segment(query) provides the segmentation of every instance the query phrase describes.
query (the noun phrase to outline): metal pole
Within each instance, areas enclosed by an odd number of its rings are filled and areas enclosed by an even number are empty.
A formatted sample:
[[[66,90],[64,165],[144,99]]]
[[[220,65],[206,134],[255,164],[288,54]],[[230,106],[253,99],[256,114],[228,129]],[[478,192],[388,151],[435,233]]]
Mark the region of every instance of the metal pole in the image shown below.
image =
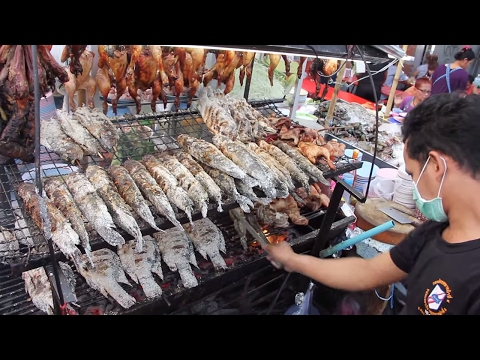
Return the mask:
[[[305,60],[302,66],[302,76],[296,81],[294,95],[293,100],[293,104],[290,111],[290,119],[294,120],[295,118],[299,102],[300,94],[302,89],[303,81],[306,77],[306,72],[305,74],[307,63]]]
[[[39,196],[43,196],[43,192],[40,161],[40,130],[41,126],[40,117],[40,87],[38,73],[38,58],[37,45],[31,45],[32,55],[32,61],[34,84],[34,101],[35,123],[35,167],[36,185]],[[55,280],[57,287],[57,292],[60,304],[55,303],[55,307],[57,314],[60,314],[60,309],[58,305],[64,305],[64,299],[58,272],[58,268],[55,256],[55,253],[51,239],[48,239],[47,241],[51,258]]]
[[[249,97],[249,92],[251,84],[251,77],[252,75],[253,76],[253,70],[255,59],[255,57],[254,57],[251,62],[250,67],[250,73],[251,75],[250,77],[247,76],[246,82],[245,84],[244,97],[247,102]]]

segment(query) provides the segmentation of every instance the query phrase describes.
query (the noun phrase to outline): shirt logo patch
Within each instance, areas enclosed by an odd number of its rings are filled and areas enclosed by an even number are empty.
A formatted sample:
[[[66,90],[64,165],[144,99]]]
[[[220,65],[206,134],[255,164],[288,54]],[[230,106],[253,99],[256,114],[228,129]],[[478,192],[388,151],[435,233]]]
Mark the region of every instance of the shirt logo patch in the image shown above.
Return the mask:
[[[426,289],[424,297],[424,308],[418,306],[418,309],[422,314],[427,315],[441,315],[445,314],[448,310],[448,305],[453,298],[451,290],[448,284],[444,280],[438,279],[432,283],[433,287],[432,291],[430,288]]]

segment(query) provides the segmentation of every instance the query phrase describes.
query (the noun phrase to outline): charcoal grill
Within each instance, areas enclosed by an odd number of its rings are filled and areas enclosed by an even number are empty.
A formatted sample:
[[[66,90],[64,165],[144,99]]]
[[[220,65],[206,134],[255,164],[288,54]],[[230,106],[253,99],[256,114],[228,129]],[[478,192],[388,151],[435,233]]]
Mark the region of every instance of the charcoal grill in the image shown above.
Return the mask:
[[[13,230],[23,239],[19,255],[9,259],[4,258],[0,260],[9,264],[0,266],[0,314],[35,314],[40,313],[29,300],[20,276],[21,272],[51,263],[49,251],[44,237],[24,211],[21,200],[16,193],[17,186],[24,181],[34,181],[35,177],[33,164],[26,164],[19,162],[12,162],[0,167],[0,225]],[[228,217],[228,210],[238,206],[232,200],[224,205],[224,213],[217,213],[215,204],[211,204],[208,215],[224,232],[229,253],[225,258],[235,260],[227,272],[218,273],[202,269],[196,272],[201,284],[197,288],[186,290],[177,284],[178,275],[169,273],[165,268],[164,298],[153,301],[144,301],[129,310],[110,308],[104,312],[128,314],[140,312],[154,312],[171,313],[184,309],[186,305],[199,301],[209,295],[222,293],[220,289],[238,284],[240,280],[253,276],[258,278],[260,273],[275,272],[255,245],[246,251],[242,249],[240,243]],[[176,139],[179,134],[186,134],[209,141],[213,139],[197,110],[187,110],[141,115],[126,115],[112,119],[122,130],[120,152],[114,155],[104,153],[100,156],[86,156],[78,167],[83,168],[92,163],[106,168],[113,162],[121,163],[128,158],[139,159],[145,154],[165,150],[179,148]],[[315,227],[293,227],[288,230],[295,245],[307,251],[316,238],[320,237],[318,227],[329,236],[322,236],[322,241],[325,245],[334,232],[335,224],[332,215],[337,213],[338,207],[332,210],[307,214],[310,219],[315,219]],[[89,307],[103,303],[105,297],[88,287],[82,277],[77,275],[77,295],[79,299],[79,313],[85,312]],[[48,165],[60,173],[75,170],[71,165],[59,165],[60,160],[55,154],[44,149],[40,153],[40,166]],[[338,162],[336,171],[331,171],[327,166],[319,165],[326,178],[335,178],[337,175],[360,168],[361,164],[347,162]],[[250,104],[265,116],[272,114],[283,116],[275,104],[284,100],[251,101]],[[92,231],[91,236],[92,250],[107,247],[112,248]],[[153,234],[154,230],[138,219],[144,237]],[[162,217],[156,216],[156,223],[161,228],[166,229],[173,226]],[[142,295],[140,288],[133,287],[133,289],[125,288],[141,299]],[[148,138],[142,138],[144,125],[153,130]],[[62,253],[55,248],[55,256],[57,260],[66,261]],[[189,221],[181,212],[177,217],[182,224]],[[208,268],[207,262],[199,258],[199,264]],[[129,234],[119,231],[128,240],[133,239]],[[339,226],[344,230],[348,225],[341,222]],[[193,220],[201,219],[200,214],[195,214]],[[274,286],[271,279],[265,283]],[[327,223],[321,222],[327,216]]]

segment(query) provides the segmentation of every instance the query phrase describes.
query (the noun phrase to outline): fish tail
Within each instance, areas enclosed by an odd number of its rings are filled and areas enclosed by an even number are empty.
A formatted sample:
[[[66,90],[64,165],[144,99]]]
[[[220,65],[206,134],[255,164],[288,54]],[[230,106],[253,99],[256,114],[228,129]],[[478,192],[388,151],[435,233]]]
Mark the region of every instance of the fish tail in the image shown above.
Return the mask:
[[[223,258],[220,253],[216,252],[215,253],[211,254],[213,253],[208,254],[211,262],[216,269],[226,269],[227,267],[227,266],[224,259]]]
[[[222,206],[223,204],[221,200],[218,200],[217,203],[218,204],[217,208],[217,212],[221,213],[222,211],[223,213],[223,208]]]
[[[140,280],[141,287],[145,294],[147,298],[152,299],[160,297],[163,293],[161,288],[153,278],[149,277],[145,277]]]
[[[183,284],[185,288],[192,288],[198,286],[198,282],[189,264],[177,264],[178,272],[182,280]]]
[[[109,227],[98,227],[96,230],[101,237],[109,244],[113,246],[117,246],[125,244],[125,239],[117,232],[113,229]]]

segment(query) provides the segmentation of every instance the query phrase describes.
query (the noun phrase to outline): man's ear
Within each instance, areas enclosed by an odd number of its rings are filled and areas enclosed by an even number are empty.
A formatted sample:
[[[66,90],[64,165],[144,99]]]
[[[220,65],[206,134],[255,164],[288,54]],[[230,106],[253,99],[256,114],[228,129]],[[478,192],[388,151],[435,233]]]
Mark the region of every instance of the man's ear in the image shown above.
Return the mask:
[[[434,168],[435,173],[435,177],[438,177],[439,182],[440,181],[445,173],[447,169],[447,166],[445,158],[439,152],[435,151],[431,151],[429,155],[430,155],[430,160],[431,164]]]

